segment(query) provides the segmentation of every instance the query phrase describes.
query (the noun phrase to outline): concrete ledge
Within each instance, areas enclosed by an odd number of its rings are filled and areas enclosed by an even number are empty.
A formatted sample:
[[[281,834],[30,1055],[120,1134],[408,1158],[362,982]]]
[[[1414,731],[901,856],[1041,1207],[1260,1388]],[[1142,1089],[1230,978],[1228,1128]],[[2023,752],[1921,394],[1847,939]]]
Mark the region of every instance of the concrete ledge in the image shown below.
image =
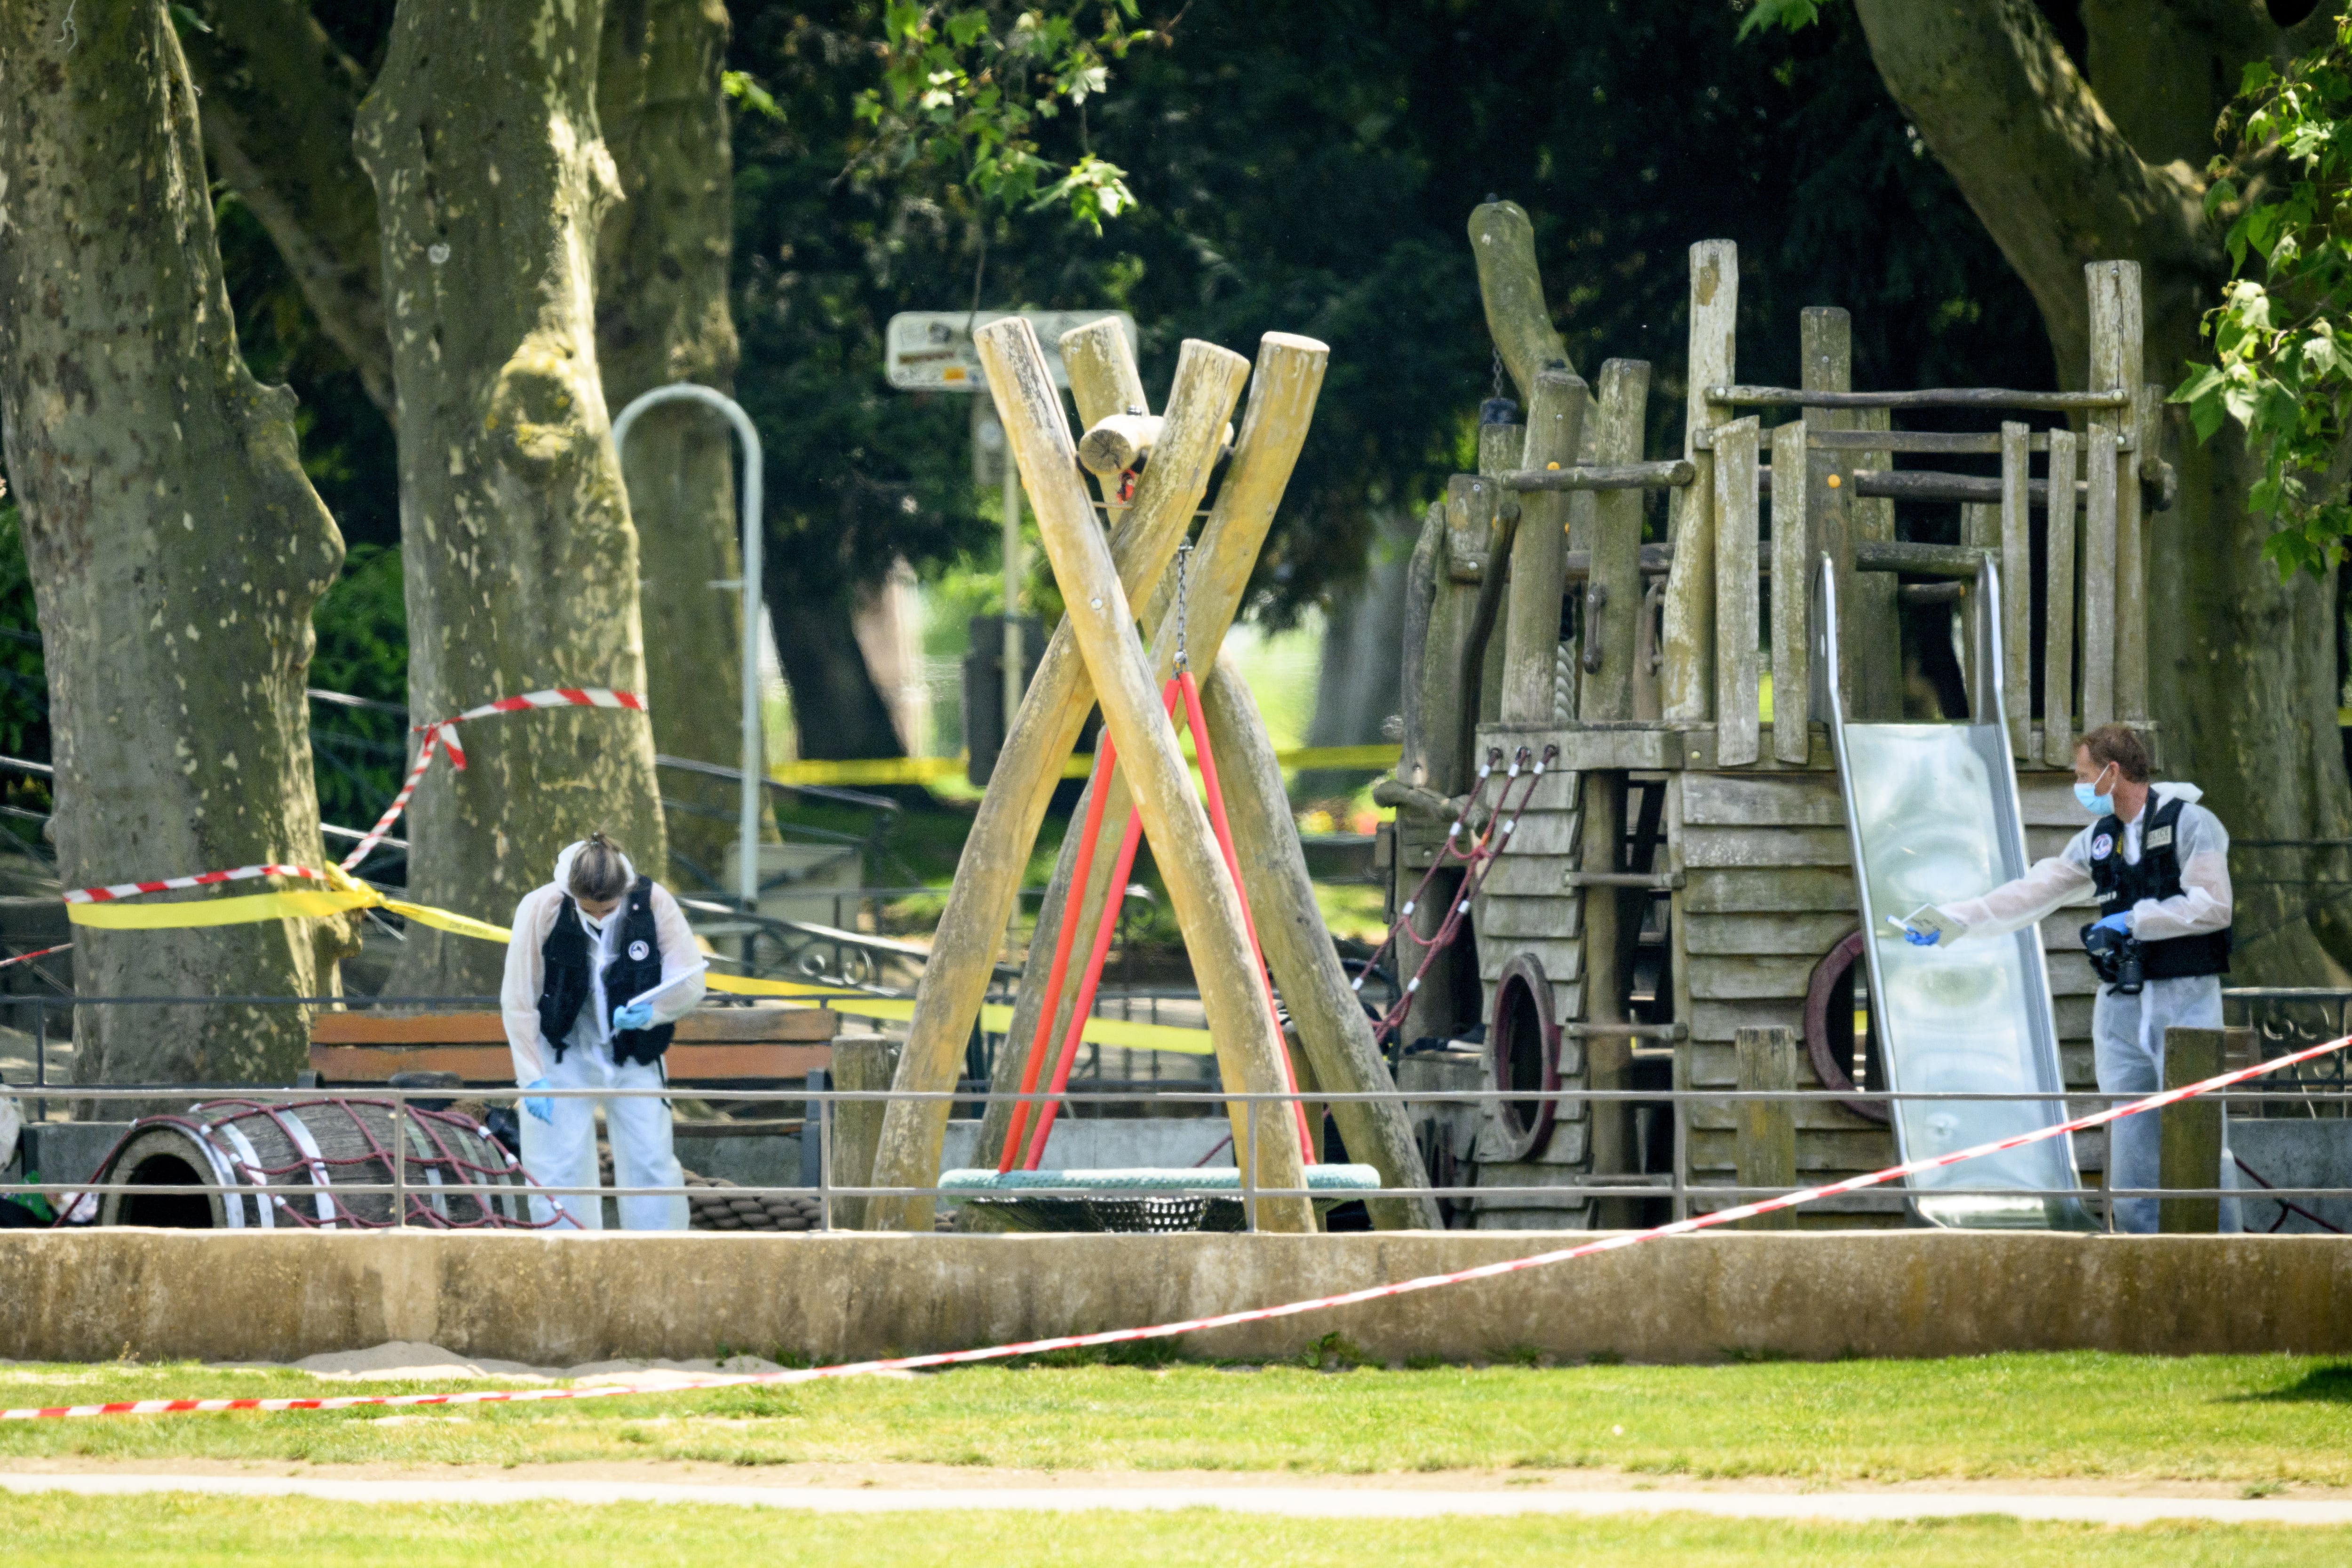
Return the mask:
[[[1322,1236],[604,1236],[227,1234],[129,1229],[0,1233],[0,1358],[79,1362],[116,1357],[288,1360],[401,1339],[544,1365],[615,1357],[693,1357],[730,1349],[834,1361],[957,1348],[1162,1321],[1307,1298],[1528,1255],[1592,1237],[1463,1232]],[[2024,1350],[2094,1349],[2164,1354],[2352,1352],[2352,1239],[2326,1237],[2109,1237],[1906,1232],[1686,1237],[1503,1278],[1185,1338],[1192,1356],[1272,1360],[1336,1331],[1378,1356],[1471,1360],[1536,1352],[1660,1363],[1748,1357],[1940,1356]]]

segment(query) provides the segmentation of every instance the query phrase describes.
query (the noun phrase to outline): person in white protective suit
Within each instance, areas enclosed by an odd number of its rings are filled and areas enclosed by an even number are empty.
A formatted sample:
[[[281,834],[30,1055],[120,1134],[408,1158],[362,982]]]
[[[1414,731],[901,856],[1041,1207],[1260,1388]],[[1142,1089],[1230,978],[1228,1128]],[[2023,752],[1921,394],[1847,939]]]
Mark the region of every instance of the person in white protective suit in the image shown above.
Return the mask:
[[[617,846],[600,832],[560,853],[551,881],[526,895],[516,908],[500,998],[518,1085],[527,1089],[661,1089],[667,1082],[662,1062],[677,1020],[702,1000],[705,965],[675,898],[635,870]],[[545,1187],[598,1187],[594,1098],[533,1095],[523,1100],[521,1161],[532,1182]],[[667,1101],[657,1095],[610,1097],[602,1100],[618,1187],[682,1187]],[[674,1196],[622,1196],[616,1201],[623,1229],[685,1230],[689,1208],[682,1191]],[[601,1198],[592,1192],[532,1198],[533,1219],[543,1225],[562,1214],[556,1229],[602,1229]]]
[[[1906,939],[1920,946],[2000,936],[2021,930],[2089,892],[2096,895],[2100,915],[2084,931],[2102,927],[2138,942],[2146,981],[2136,996],[2102,984],[2093,1011],[2097,1087],[2105,1094],[2134,1100],[2162,1089],[2165,1030],[2174,1026],[2221,1028],[2221,977],[2229,968],[2232,894],[2228,865],[2229,834],[2190,784],[2150,783],[2150,762],[2139,736],[2126,727],[2109,724],[2084,735],[2074,752],[2075,797],[2097,819],[2068,843],[2059,857],[2037,862],[2025,875],[1978,898],[1938,907],[1937,913],[1960,931],[1955,937],[1929,929],[1906,929]],[[2146,1112],[2110,1124],[2106,1179],[2112,1188],[2158,1187],[2158,1121]],[[2113,1224],[2119,1230],[2149,1234],[2157,1229],[2157,1199],[2117,1199]],[[2234,1216],[2235,1204],[2225,1202],[2224,1228]]]

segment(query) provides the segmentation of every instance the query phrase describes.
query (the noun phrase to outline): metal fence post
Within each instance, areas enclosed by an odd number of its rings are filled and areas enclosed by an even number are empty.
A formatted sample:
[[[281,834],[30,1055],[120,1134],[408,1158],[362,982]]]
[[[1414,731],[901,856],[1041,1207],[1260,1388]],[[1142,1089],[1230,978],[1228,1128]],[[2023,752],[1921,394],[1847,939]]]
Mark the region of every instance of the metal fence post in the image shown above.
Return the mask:
[[[393,1110],[391,1130],[392,1148],[389,1154],[392,1170],[394,1229],[404,1228],[406,1196],[405,1167],[407,1155],[405,1091],[392,1088]]]
[[[1259,1146],[1258,1100],[1245,1100],[1244,1128],[1248,1148],[1244,1151],[1237,1151],[1244,1211],[1245,1229],[1252,1234],[1257,1232],[1258,1225],[1255,1176],[1255,1167]]]
[[[1689,1165],[1688,1135],[1689,1053],[1678,1048],[1673,1055],[1671,1083],[1673,1122],[1673,1177],[1671,1215],[1676,1223],[1689,1218]]]
[[[821,1228],[829,1231],[833,1228],[833,1206],[831,1168],[832,1154],[831,1102],[829,1096],[815,1102],[818,1114],[818,1187]]]

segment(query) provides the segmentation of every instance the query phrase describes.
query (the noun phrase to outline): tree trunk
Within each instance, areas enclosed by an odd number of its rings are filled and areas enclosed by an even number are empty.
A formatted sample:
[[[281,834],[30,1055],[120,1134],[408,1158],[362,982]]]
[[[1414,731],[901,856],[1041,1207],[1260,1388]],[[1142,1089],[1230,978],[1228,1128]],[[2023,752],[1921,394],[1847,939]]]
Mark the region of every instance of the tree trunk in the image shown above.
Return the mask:
[[[193,84],[161,0],[72,10],[67,0],[0,0],[0,414],[46,647],[56,768],[56,831],[61,875],[70,888],[322,858],[304,696],[313,604],[341,566],[342,541],[299,467],[289,393],[256,384],[241,359],[218,261]],[[102,995],[320,994],[336,985],[334,960],[352,950],[348,918],[153,931],[77,930],[77,971],[84,991]],[[287,1081],[306,1062],[307,1009],[192,1006],[86,1008],[76,1021],[79,1082]]]
[[[496,699],[552,686],[644,689],[636,544],[600,382],[592,317],[593,237],[618,188],[594,110],[601,5],[590,0],[403,0],[382,74],[361,110],[356,149],[377,193],[398,395],[404,574],[410,632],[409,706],[420,722]],[[467,770],[436,763],[410,806],[412,896],[477,917],[503,920],[524,892],[543,881],[560,847],[596,827],[608,830],[649,874],[667,866],[649,724],[627,710],[565,709],[504,715],[466,726]],[[413,931],[391,984],[412,994],[494,990],[503,954],[492,944]]]
[[[609,0],[604,28],[598,111],[625,198],[601,230],[596,276],[598,353],[611,415],[649,389],[685,380],[731,393],[739,347],[728,304],[731,234],[731,152],[719,79],[730,26],[719,0]],[[732,767],[740,760],[740,595],[723,584],[740,575],[733,433],[711,410],[692,405],[654,408],[635,425],[624,460],[642,564],[641,606],[654,735],[659,752]],[[665,795],[720,812],[719,817],[682,813],[668,823],[672,851],[717,873],[737,838],[733,786],[681,773],[661,779]]]
[[[782,671],[789,685],[801,755],[814,759],[893,758],[904,753],[889,712],[875,684],[855,635],[853,609],[845,595],[793,598],[780,592],[782,567],[772,553],[768,584],[768,611]]]
[[[2197,78],[2233,81],[2255,46],[2237,27],[2161,26],[2178,7],[2106,3],[2088,6],[2094,64],[2140,65],[2113,84],[2084,82],[2031,0],[1856,0],[1880,74],[2037,300],[2064,386],[2083,385],[2089,352],[2084,263],[2101,258],[2136,259],[2143,268],[2147,377],[2171,386],[2202,351],[2198,326],[2227,273],[2215,230],[2202,218],[2200,179],[2186,156],[2165,83]],[[2341,984],[2352,958],[2352,908],[2303,879],[2343,875],[2334,858],[2310,858],[2303,844],[2352,836],[2352,803],[2337,728],[2335,584],[2300,577],[2283,584],[2259,551],[2271,525],[2246,506],[2254,465],[2232,428],[2204,446],[2175,437],[2164,455],[2179,468],[2177,503],[2150,516],[2147,582],[2150,691],[2164,774],[2198,783],[2237,841],[2235,984]],[[2159,142],[2144,157],[2117,122]]]

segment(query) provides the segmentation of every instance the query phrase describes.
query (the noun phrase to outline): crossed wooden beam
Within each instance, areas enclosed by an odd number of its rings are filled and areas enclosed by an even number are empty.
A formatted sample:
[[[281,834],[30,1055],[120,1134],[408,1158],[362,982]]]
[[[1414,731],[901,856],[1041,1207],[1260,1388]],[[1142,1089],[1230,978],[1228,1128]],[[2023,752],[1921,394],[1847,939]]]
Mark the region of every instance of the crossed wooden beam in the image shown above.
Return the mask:
[[[1166,570],[1199,507],[1251,365],[1239,355],[1195,339],[1185,341],[1150,461],[1124,506],[1111,505],[1108,537],[1098,524],[1045,359],[1028,321],[1008,317],[976,332],[975,342],[1066,607],[1001,749],[935,937],[894,1086],[900,1091],[952,1091],[1050,795],[1097,700],[1121,763],[1105,803],[1104,834],[1111,842],[1139,812],[1191,954],[1223,1084],[1247,1093],[1285,1089],[1280,1041],[1265,1012],[1242,907],[1160,700],[1175,657],[1174,579]],[[1307,1079],[1328,1089],[1387,1088],[1386,1068],[1318,913],[1273,752],[1244,681],[1217,658],[1309,426],[1329,351],[1313,339],[1272,332],[1262,339],[1253,395],[1191,573],[1188,644],[1195,665],[1213,667],[1202,692],[1256,925],[1300,1036]],[[1060,343],[1081,419],[1088,428],[1149,406],[1123,333],[1108,320],[1066,333]],[[885,1111],[871,1185],[929,1186],[938,1173],[948,1102],[898,1099]],[[1380,1168],[1384,1185],[1426,1185],[1402,1107],[1353,1101],[1331,1107],[1352,1156]],[[1236,1152],[1261,1188],[1302,1189],[1304,1159],[1291,1118],[1263,1102],[1255,1117],[1230,1104]],[[1040,1034],[1041,984],[1024,984],[997,1079],[1005,1082],[1034,1039],[1059,1039],[1073,997]],[[870,1199],[868,1227],[929,1230],[933,1199]],[[1299,1197],[1259,1201],[1261,1229],[1312,1231],[1312,1205]],[[1375,1220],[1435,1226],[1434,1206],[1424,1200],[1384,1200]],[[1110,897],[1108,857],[1098,857],[1079,918],[1098,921]],[[1057,920],[1074,870],[1068,844],[1045,909]],[[1008,1107],[992,1107],[982,1134],[983,1161],[1003,1138]],[[1140,596],[1155,637],[1146,651],[1132,605]],[[1033,950],[1052,951],[1054,932],[1041,926]]]

